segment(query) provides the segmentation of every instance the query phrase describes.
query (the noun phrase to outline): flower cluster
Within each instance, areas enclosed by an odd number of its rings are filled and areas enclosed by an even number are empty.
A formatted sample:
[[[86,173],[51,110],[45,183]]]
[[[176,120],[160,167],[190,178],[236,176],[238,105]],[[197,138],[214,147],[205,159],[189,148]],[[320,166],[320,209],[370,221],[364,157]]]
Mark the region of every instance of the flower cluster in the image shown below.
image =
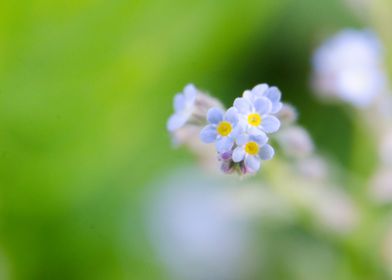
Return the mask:
[[[251,90],[246,90],[241,97],[235,99],[232,107],[226,110],[219,101],[203,93],[190,83],[185,87],[183,92],[176,95],[174,99],[174,113],[167,122],[167,129],[172,135],[175,142],[187,145],[192,150],[196,149],[201,154],[199,145],[195,145],[195,127],[201,141],[208,144],[214,143],[221,165],[222,171],[226,173],[238,172],[240,174],[254,173],[259,170],[262,161],[271,159],[274,155],[274,150],[269,144],[269,134],[277,132],[281,126],[281,122],[277,116],[281,116],[284,108],[281,99],[281,93],[278,88],[262,84],[256,86]]]
[[[219,158],[222,162],[222,170],[226,173],[230,173],[236,171],[241,174],[252,173],[256,172],[260,169],[261,161],[271,159],[274,155],[274,150],[268,143],[268,134],[276,132],[280,127],[280,120],[275,116],[282,108],[281,97],[281,92],[275,87],[269,87],[265,84],[255,86],[252,90],[246,90],[241,98],[236,98],[232,107],[225,112],[221,109],[217,108],[212,108],[208,110],[207,117],[208,124],[200,131],[200,139],[205,143],[215,143]]]

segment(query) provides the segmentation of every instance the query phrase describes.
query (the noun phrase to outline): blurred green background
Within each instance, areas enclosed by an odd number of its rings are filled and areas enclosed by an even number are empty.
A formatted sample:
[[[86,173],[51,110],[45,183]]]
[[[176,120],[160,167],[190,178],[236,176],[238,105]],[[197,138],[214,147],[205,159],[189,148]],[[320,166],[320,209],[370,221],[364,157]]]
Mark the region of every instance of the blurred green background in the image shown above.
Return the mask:
[[[121,1],[64,0],[8,1],[0,1],[0,262],[0,279],[167,279],[164,269],[159,265],[146,237],[142,211],[143,199],[148,185],[163,176],[174,167],[188,164],[192,159],[185,150],[173,151],[165,128],[166,120],[172,111],[172,96],[190,82],[222,99],[227,105],[244,90],[262,82],[279,86],[286,101],[295,105],[300,113],[300,121],[310,132],[322,152],[328,154],[344,167],[351,165],[350,151],[353,135],[358,132],[347,107],[322,105],[312,97],[309,85],[311,53],[321,40],[344,27],[360,27],[373,22],[370,15],[364,19],[349,9],[343,1],[286,0],[202,1]],[[331,128],[340,137],[331,137]],[[379,30],[387,41],[389,34]]]

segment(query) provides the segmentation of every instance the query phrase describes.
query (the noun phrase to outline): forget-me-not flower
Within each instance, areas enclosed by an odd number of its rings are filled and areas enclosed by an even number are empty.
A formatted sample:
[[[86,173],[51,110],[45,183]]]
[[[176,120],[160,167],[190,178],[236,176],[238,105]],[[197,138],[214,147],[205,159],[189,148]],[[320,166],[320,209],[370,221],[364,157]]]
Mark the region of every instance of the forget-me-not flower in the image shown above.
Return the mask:
[[[268,84],[263,83],[265,84],[260,84],[255,86],[252,90],[248,90],[244,91],[243,96],[243,98],[247,99],[250,103],[254,103],[256,99],[263,97],[264,97],[268,98],[271,102],[271,114],[275,114],[278,113],[281,109],[283,105],[281,101],[281,94],[280,90],[276,87],[269,87]]]
[[[201,130],[200,135],[200,139],[205,143],[211,143],[216,142],[216,148],[219,153],[223,153],[231,150],[234,144],[236,137],[242,132],[242,128],[239,124],[239,120],[238,113],[236,109],[232,107],[225,112],[219,108],[212,108],[208,111],[207,116],[207,120],[209,124]]]
[[[276,132],[280,127],[280,123],[279,119],[272,115],[273,104],[270,99],[264,96],[260,96],[262,97],[252,98],[244,97],[236,98],[234,102],[234,106],[238,111],[241,115],[241,119],[242,125],[244,125],[249,133],[257,134],[258,132],[272,133]]]
[[[196,100],[197,90],[194,85],[188,84],[184,89],[183,93],[178,93],[174,98],[173,106],[175,111],[173,115],[169,119],[167,123],[167,129],[172,132],[180,128],[188,121],[192,114],[194,110],[195,102]]]
[[[236,139],[236,143],[237,147],[233,150],[232,158],[233,162],[238,163],[244,161],[245,167],[247,172],[253,173],[259,170],[261,165],[261,160],[269,160],[273,158],[274,154],[274,150],[271,146],[267,144],[269,138],[264,134],[252,135],[244,134],[240,134]]]

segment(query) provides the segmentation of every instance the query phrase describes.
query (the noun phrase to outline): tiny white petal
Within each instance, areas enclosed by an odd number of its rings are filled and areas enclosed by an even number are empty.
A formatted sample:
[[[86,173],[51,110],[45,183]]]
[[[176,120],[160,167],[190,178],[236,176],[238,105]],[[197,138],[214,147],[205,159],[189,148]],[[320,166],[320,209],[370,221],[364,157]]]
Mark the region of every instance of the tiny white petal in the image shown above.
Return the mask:
[[[239,162],[243,160],[245,156],[245,151],[243,147],[238,147],[234,149],[233,153],[232,158],[234,162]]]
[[[273,133],[279,130],[280,126],[280,122],[276,117],[268,115],[263,118],[261,126],[262,130],[266,132],[267,133]]]
[[[245,164],[251,171],[255,172],[259,170],[260,166],[260,158],[256,157],[258,156],[253,156],[248,155],[245,159]]]
[[[217,134],[216,127],[212,125],[208,125],[201,130],[200,135],[200,139],[205,143],[211,143],[215,141],[217,136]]]
[[[207,118],[208,122],[213,124],[217,124],[222,121],[224,112],[223,111],[222,109],[214,107],[214,108],[209,109],[207,114]]]
[[[260,148],[259,155],[262,160],[268,160],[272,159],[275,153],[274,149],[269,145],[265,145]]]

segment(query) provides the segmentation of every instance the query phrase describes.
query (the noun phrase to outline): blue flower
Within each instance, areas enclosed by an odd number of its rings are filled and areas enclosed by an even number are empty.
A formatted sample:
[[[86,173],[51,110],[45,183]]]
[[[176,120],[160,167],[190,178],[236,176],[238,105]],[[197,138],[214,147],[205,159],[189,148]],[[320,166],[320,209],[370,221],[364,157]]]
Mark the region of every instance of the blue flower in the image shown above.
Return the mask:
[[[242,132],[242,128],[239,124],[239,119],[237,110],[234,108],[230,108],[225,113],[222,109],[214,107],[209,110],[207,114],[207,119],[209,124],[201,130],[200,135],[200,139],[205,143],[216,143],[216,148],[219,153],[223,153],[232,150],[236,137]]]
[[[234,102],[234,106],[242,116],[241,121],[243,126],[245,126],[250,134],[258,134],[259,132],[272,133],[276,132],[280,127],[280,122],[278,118],[272,115],[273,104],[270,99],[265,96],[255,97],[253,94],[245,92],[245,97],[236,98]]]
[[[247,99],[250,103],[254,103],[258,98],[265,97],[269,99],[271,103],[271,109],[270,114],[274,114],[278,113],[281,109],[283,105],[281,101],[281,94],[280,90],[276,87],[270,87],[266,84],[260,84],[255,86],[252,90],[248,90],[244,91],[243,96],[243,98]]]
[[[244,162],[245,168],[245,172],[249,172],[252,173],[257,172],[260,168],[262,160],[269,160],[273,158],[274,154],[274,150],[271,146],[267,144],[269,138],[263,133],[255,135],[241,134],[236,139],[236,143],[237,147],[233,150],[232,158],[233,162],[237,163]]]
[[[172,132],[180,128],[185,125],[192,115],[195,109],[195,104],[196,98],[198,91],[194,85],[188,84],[184,89],[183,93],[178,93],[174,98],[173,106],[175,111],[173,115],[169,119],[167,123],[167,129]]]

